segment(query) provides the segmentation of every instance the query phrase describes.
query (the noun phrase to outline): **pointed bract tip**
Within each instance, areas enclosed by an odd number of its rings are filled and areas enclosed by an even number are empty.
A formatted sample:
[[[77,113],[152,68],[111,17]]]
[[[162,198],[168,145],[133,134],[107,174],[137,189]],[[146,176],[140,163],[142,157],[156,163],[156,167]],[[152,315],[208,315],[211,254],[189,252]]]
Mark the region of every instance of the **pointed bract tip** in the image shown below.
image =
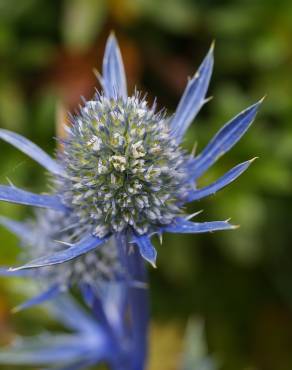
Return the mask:
[[[211,44],[210,48],[210,52],[212,52],[213,54],[214,50],[216,44],[216,40],[214,39]]]
[[[15,188],[17,187],[13,184],[12,180],[8,179],[10,178],[6,176],[5,178],[8,183],[11,187],[11,188]]]
[[[194,80],[198,79],[200,76],[200,75],[199,71],[196,71],[192,77],[190,76],[188,76],[188,83],[190,83]]]
[[[231,230],[239,228],[240,226],[238,225],[234,225],[230,224],[230,229],[233,229]],[[231,220],[231,218],[227,218],[229,219],[225,220],[226,223],[229,223]]]
[[[107,43],[112,42],[117,44],[117,39],[115,33],[115,31],[113,30],[111,30],[107,40]]]
[[[191,154],[194,158],[197,150],[198,144],[198,143],[196,140],[193,145],[193,147],[191,151]]]
[[[189,220],[198,215],[202,213],[203,211],[204,210],[200,210],[198,211],[186,216],[185,219],[185,220]]]
[[[263,96],[262,98],[257,101],[253,104],[249,106],[244,110],[240,113],[245,113],[247,111],[256,109],[255,110],[257,111],[259,107],[263,102],[264,101],[266,96]]]
[[[22,266],[15,267],[11,267],[7,270],[10,272],[14,272],[26,269],[26,265],[22,265]]]
[[[257,108],[262,104],[266,97],[266,95],[264,96],[260,99],[254,104],[250,107],[256,107]]]
[[[115,37],[113,38],[117,37],[115,35],[115,31],[112,29],[110,32],[109,37]]]
[[[156,262],[152,262],[148,261],[151,263],[152,267],[156,269],[157,267]]]
[[[99,81],[102,80],[102,77],[99,71],[95,68],[93,68],[93,73],[95,76]]]
[[[211,96],[204,99],[204,104],[205,104],[211,101],[211,100],[215,97]]]
[[[259,157],[258,158],[257,156],[253,158],[248,161],[249,163],[250,164],[257,160]]]
[[[55,239],[54,238],[54,242],[64,245],[70,247],[72,247],[74,244],[68,242],[62,241]]]

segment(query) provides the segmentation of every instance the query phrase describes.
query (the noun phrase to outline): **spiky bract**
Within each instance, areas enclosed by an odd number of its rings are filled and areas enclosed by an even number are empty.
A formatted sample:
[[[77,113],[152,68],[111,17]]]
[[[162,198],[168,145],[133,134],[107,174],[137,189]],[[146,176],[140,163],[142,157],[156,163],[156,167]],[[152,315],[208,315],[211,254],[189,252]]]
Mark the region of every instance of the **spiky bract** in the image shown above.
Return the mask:
[[[122,269],[119,260],[117,247],[113,237],[100,248],[92,251],[84,255],[79,259],[74,259],[64,264],[49,266],[40,269],[39,274],[44,278],[39,280],[47,285],[61,285],[65,286],[85,283],[94,286],[102,284],[106,282],[115,280],[118,275],[122,275]],[[21,239],[21,243],[24,248],[26,258],[35,258],[59,252],[63,250],[80,238],[82,229],[77,231],[75,226],[76,218],[69,214],[66,218],[60,213],[53,210],[38,210],[35,214],[35,219],[26,222],[28,233],[24,234]],[[85,227],[82,231],[85,232]]]

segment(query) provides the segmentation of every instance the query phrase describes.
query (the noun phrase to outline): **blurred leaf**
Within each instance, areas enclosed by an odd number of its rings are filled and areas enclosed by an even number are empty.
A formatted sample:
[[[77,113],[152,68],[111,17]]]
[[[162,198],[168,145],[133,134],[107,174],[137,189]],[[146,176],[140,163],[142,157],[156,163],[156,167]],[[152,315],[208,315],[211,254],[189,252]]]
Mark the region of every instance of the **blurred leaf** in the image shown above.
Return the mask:
[[[242,192],[239,194],[234,194],[227,198],[219,199],[217,204],[224,213],[224,217],[228,217],[232,216],[233,223],[242,225],[236,232],[226,233],[219,240],[223,251],[234,260],[243,264],[253,264],[260,260],[263,252],[259,237],[259,232],[264,225],[265,219],[266,208],[262,202],[254,195]]]
[[[161,27],[173,32],[179,33],[183,33],[194,29],[196,25],[197,21],[197,13],[196,8],[191,2],[184,0],[136,0],[142,9],[142,14],[144,14]]]
[[[36,68],[45,67],[49,65],[53,60],[55,56],[55,48],[52,44],[41,39],[35,39],[27,42],[18,49],[18,55],[21,61],[21,68],[27,68],[31,70],[35,70]]]
[[[65,46],[74,51],[84,51],[94,42],[102,27],[105,21],[107,9],[107,4],[106,0],[66,0],[64,3],[64,15],[62,27],[62,30]]]
[[[8,128],[11,130],[16,130],[20,128],[24,124],[26,117],[26,110],[23,99],[21,88],[17,84],[10,81],[5,81],[1,80],[0,89],[0,118],[1,126]]]

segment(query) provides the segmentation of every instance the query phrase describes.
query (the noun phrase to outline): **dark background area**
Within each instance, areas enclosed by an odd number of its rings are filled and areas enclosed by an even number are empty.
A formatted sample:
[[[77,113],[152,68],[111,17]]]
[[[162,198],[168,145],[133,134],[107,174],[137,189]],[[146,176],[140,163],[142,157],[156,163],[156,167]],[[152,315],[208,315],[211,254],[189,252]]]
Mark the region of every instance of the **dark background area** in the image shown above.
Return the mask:
[[[31,0],[13,1],[0,0],[0,126],[25,135],[50,153],[54,153],[55,141],[51,138],[61,131],[60,120],[64,110],[74,111],[80,103],[80,95],[90,98],[98,84],[92,72],[93,68],[100,69],[105,42],[110,31],[114,30],[119,41],[125,63],[130,92],[136,87],[147,92],[150,100],[157,96],[159,105],[173,113],[188,78],[192,75],[207,52],[212,40],[216,40],[214,73],[209,93],[214,98],[204,108],[187,133],[184,146],[190,150],[196,141],[200,150],[220,127],[234,115],[266,94],[267,98],[253,126],[236,147],[216,164],[198,185],[207,184],[238,163],[256,156],[260,157],[241,178],[218,194],[193,205],[190,211],[204,209],[199,220],[225,219],[232,217],[233,223],[242,225],[238,230],[197,236],[166,236],[162,246],[158,246],[158,270],[150,268],[153,326],[151,333],[151,350],[150,370],[170,370],[178,368],[184,328],[189,317],[198,316],[205,320],[208,346],[222,370],[292,370],[292,226],[291,222],[292,174],[292,2],[288,0],[205,1],[177,0],[50,0]],[[16,279],[0,280],[0,341],[3,345],[19,334],[29,335],[54,326],[41,309],[33,309],[14,316],[8,311],[33,290],[32,286]],[[32,191],[45,191],[47,177],[39,166],[13,148],[1,142],[0,182],[7,184],[8,179],[16,185]],[[15,265],[18,252],[17,240],[5,230],[0,231],[0,258],[3,265]],[[26,207],[3,204],[1,213],[20,220],[31,212]]]

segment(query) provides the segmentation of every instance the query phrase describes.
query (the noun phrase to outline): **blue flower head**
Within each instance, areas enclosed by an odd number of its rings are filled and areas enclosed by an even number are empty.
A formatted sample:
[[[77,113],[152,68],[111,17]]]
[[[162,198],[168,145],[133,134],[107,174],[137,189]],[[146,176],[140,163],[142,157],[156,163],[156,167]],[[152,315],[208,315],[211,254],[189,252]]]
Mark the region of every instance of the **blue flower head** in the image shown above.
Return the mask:
[[[186,131],[207,99],[206,95],[213,67],[213,45],[194,76],[189,80],[175,113],[170,117],[164,112],[157,112],[155,105],[150,106],[139,91],[128,97],[124,68],[119,48],[115,36],[111,34],[107,42],[100,81],[103,89],[81,107],[79,114],[71,118],[71,126],[67,128],[68,135],[64,142],[64,151],[54,160],[29,141],[18,135],[5,130],[0,130],[0,137],[29,155],[54,175],[55,193],[48,195],[38,195],[12,187],[0,186],[0,199],[8,201],[52,209],[73,220],[75,238],[67,248],[52,251],[19,268],[23,269],[54,265],[72,260],[102,246],[111,237],[131,243],[138,248],[142,257],[155,266],[157,252],[149,240],[153,234],[172,233],[201,233],[219,230],[226,230],[234,228],[228,221],[219,221],[199,223],[190,221],[191,216],[187,215],[184,208],[185,204],[213,194],[230,183],[246,170],[252,161],[246,161],[233,168],[215,182],[203,188],[196,188],[197,179],[207,171],[217,160],[237,143],[250,126],[255,117],[261,101],[251,106],[232,119],[219,131],[205,148],[196,156],[189,154],[180,146]]]

